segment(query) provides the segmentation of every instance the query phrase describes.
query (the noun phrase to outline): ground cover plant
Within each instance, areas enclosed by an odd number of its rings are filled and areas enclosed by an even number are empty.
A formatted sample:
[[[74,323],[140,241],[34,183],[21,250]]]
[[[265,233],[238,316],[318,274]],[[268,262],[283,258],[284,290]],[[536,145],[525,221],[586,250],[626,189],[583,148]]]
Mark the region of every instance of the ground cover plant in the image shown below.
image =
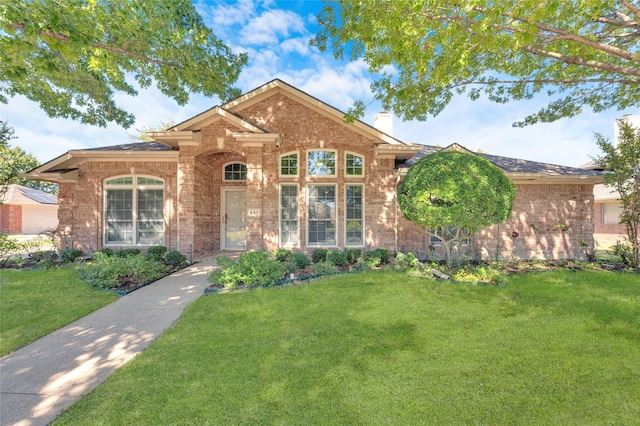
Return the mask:
[[[5,355],[45,335],[86,315],[91,312],[116,300],[117,295],[96,290],[80,280],[73,268],[67,267],[50,270],[0,270],[0,277],[0,356]]]
[[[153,345],[59,418],[55,424],[183,424],[185,419],[194,424],[635,424],[640,416],[640,290],[638,275],[603,271],[563,269],[546,272],[508,275],[504,286],[481,286],[432,280],[387,272],[336,275],[305,284],[208,295],[191,304],[179,322]]]

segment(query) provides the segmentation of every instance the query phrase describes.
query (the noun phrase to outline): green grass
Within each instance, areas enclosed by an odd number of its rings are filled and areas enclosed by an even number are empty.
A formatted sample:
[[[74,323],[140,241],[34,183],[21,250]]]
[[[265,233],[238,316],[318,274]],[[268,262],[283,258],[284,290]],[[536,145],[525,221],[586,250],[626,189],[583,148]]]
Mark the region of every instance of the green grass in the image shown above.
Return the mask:
[[[5,355],[55,330],[60,328],[117,299],[117,295],[93,289],[79,279],[74,269],[69,268],[61,269],[35,270],[0,270],[0,356]]]
[[[640,412],[640,276],[589,271],[582,272],[556,271],[512,276],[504,287],[444,283],[386,273],[335,276],[306,285],[204,296],[189,307],[180,321],[151,347],[60,417],[57,424],[151,425],[160,424],[320,424],[324,425],[437,424],[564,424],[638,424]]]

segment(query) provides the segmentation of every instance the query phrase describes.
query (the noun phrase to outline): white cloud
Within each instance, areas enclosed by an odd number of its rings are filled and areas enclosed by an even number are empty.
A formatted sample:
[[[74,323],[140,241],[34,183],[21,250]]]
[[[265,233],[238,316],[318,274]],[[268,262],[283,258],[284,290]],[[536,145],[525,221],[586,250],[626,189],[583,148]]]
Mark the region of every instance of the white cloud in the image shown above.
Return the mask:
[[[249,45],[271,45],[279,43],[280,39],[288,37],[292,34],[302,34],[307,30],[301,16],[293,12],[277,9],[267,11],[261,15],[252,19],[240,32],[242,42]]]
[[[309,38],[299,37],[301,38],[294,38],[283,41],[280,46],[283,52],[288,53],[296,53],[302,56],[306,56],[310,53]]]

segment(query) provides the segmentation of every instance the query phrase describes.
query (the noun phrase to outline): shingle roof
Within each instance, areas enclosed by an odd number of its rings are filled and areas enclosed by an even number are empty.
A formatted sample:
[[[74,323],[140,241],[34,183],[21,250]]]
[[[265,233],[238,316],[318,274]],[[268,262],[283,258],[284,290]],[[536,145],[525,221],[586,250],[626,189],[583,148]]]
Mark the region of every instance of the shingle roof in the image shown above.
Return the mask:
[[[12,184],[7,186],[7,191],[4,195],[2,202],[5,204],[18,204],[22,205],[27,204],[37,204],[58,205],[58,198],[54,195],[46,193],[40,190],[30,188],[15,184]]]
[[[530,173],[563,176],[601,176],[603,172],[596,170],[591,170],[532,161],[508,157],[499,156],[482,153],[477,153],[505,171],[507,173]],[[424,157],[439,151],[444,148],[433,146],[429,146],[425,145],[418,153],[411,158],[399,164],[398,167],[410,167]]]
[[[170,151],[174,149],[169,146],[155,141],[153,142],[144,142],[125,144],[116,145],[100,147],[96,148],[86,149],[86,151]]]

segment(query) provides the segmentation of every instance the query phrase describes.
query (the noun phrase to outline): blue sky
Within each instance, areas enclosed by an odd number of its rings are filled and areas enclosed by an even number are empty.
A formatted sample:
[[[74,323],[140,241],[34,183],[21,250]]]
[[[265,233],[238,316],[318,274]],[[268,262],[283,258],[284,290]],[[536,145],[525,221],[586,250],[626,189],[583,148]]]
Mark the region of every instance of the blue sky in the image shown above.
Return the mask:
[[[372,99],[370,85],[372,79],[363,60],[352,62],[336,61],[331,52],[323,53],[309,46],[308,41],[317,31],[316,15],[323,7],[322,1],[269,1],[251,0],[229,1],[194,1],[207,23],[219,37],[235,50],[247,52],[251,58],[236,84],[242,91],[249,91],[275,78],[279,78],[345,112],[357,99],[369,103]],[[531,101],[510,103],[505,105],[494,104],[484,99],[472,101],[463,95],[454,99],[441,114],[424,122],[404,122],[396,117],[394,124],[394,137],[407,142],[445,146],[455,142],[475,151],[480,150],[492,154],[578,167],[599,153],[595,145],[594,132],[613,138],[614,119],[626,114],[640,114],[639,110],[611,111],[596,114],[587,110],[577,117],[548,124],[540,124],[522,129],[512,127],[511,123],[537,110],[549,100],[543,95]],[[18,139],[13,142],[45,163],[69,150],[129,143],[128,133],[172,119],[178,123],[220,103],[218,99],[194,95],[186,106],[180,106],[154,89],[139,91],[137,98],[118,94],[115,101],[136,116],[137,122],[129,131],[113,124],[104,128],[83,125],[72,120],[48,118],[36,104],[22,97],[11,99],[8,105],[0,104],[0,120],[6,120],[15,129]],[[363,121],[371,125],[381,106],[373,102],[368,108]]]

